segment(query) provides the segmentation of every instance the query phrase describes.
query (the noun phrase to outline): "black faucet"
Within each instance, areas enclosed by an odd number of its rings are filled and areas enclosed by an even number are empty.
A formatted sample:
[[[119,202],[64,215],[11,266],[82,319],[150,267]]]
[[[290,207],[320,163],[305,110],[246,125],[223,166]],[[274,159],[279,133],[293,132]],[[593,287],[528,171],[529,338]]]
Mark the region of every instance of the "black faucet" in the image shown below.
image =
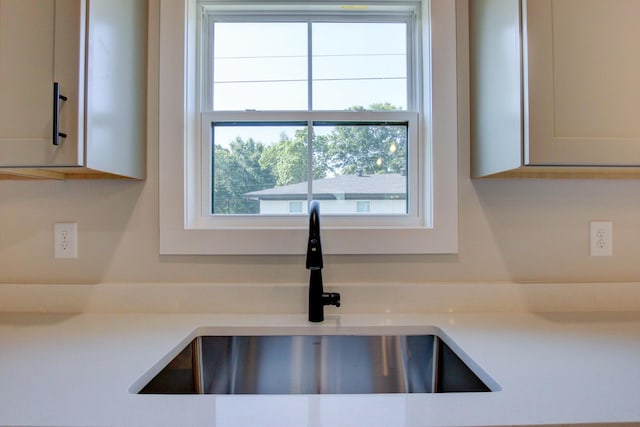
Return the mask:
[[[308,320],[311,322],[322,322],[324,319],[324,306],[329,305],[340,306],[340,293],[324,293],[323,288],[322,275],[323,261],[320,237],[319,208],[319,202],[313,199],[309,206],[309,233],[306,260],[306,268],[310,270]]]

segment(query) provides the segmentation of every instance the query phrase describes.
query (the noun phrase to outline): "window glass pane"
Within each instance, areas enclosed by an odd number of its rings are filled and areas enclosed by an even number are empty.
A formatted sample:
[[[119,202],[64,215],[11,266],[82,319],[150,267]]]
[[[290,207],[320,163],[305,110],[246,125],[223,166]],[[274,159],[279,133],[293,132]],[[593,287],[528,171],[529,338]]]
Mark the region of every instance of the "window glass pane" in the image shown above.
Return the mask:
[[[212,214],[299,214],[309,195],[307,127],[305,123],[284,123],[255,122],[251,123],[213,123],[214,144],[212,166],[213,173]],[[313,179],[311,183],[313,198],[323,200],[323,214],[407,214],[407,125],[402,123],[357,123],[315,122],[313,129],[314,136],[311,155],[313,160]]]
[[[213,108],[218,111],[227,110],[307,110],[307,23],[214,23],[213,94]]]
[[[322,200],[323,214],[352,214],[357,213],[380,214],[407,214],[407,124],[336,123],[318,122],[314,125],[313,157],[325,163],[324,178],[314,179],[312,189],[314,198]],[[368,212],[358,212],[358,206],[364,206],[368,201],[370,208]]]
[[[212,194],[212,214],[263,214],[274,213],[274,209],[279,213],[289,213],[289,200],[307,200],[307,128],[305,124],[249,123],[213,123]],[[300,196],[281,189],[291,185],[298,185],[302,191]]]
[[[407,31],[405,23],[313,23],[312,29],[313,51],[313,110],[343,110],[358,107],[373,110],[387,109],[389,104],[404,111],[407,107]]]

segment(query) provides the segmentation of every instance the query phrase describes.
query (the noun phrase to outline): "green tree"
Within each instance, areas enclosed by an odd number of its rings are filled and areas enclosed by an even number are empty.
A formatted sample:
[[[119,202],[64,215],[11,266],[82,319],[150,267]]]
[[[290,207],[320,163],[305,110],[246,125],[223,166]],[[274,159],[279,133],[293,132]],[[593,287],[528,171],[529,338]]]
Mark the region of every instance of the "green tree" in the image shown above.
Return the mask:
[[[265,169],[271,171],[275,179],[277,186],[287,185],[307,181],[308,171],[308,154],[307,129],[302,129],[295,132],[294,138],[289,138],[286,134],[282,134],[279,142],[273,145],[266,147],[260,160],[260,165]],[[326,177],[329,170],[328,162],[327,149],[328,138],[325,136],[314,136],[313,153],[313,179],[317,179]]]
[[[260,161],[265,149],[265,145],[250,138],[245,141],[238,137],[229,144],[229,148],[225,148],[219,145],[215,145],[213,163],[213,195],[212,208],[214,213],[221,214],[246,214],[259,213],[259,205],[258,201],[245,198],[242,195],[248,192],[275,187],[275,179],[270,170],[262,167]]]
[[[407,129],[404,125],[374,124],[337,125],[328,138],[328,147],[329,163],[342,174],[355,174],[359,170],[366,174],[395,173],[400,173],[406,168],[407,138]],[[395,106],[388,103],[372,104],[367,110],[383,111],[398,110]],[[365,111],[365,108],[357,106],[350,109],[352,111]]]
[[[307,152],[306,131],[297,131],[294,138],[289,138],[285,133],[281,133],[279,142],[270,146],[266,147],[259,161],[260,165],[265,169],[270,170],[275,178],[275,185],[280,186],[301,182],[307,180]]]

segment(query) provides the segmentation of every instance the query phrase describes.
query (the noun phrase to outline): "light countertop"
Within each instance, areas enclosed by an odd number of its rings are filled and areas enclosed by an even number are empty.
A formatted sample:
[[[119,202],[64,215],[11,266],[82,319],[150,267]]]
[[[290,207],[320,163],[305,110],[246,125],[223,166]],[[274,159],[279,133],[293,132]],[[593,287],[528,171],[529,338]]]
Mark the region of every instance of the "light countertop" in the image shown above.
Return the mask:
[[[640,422],[640,312],[590,312],[534,314],[525,312],[412,314],[338,314],[334,310],[321,325],[309,324],[304,314],[206,314],[98,313],[68,314],[0,313],[0,425],[129,426],[268,426],[279,427],[370,426],[391,427],[597,423]],[[275,332],[342,334],[372,332],[432,331],[437,327],[479,366],[481,376],[489,377],[497,391],[489,393],[344,395],[201,396],[139,395],[134,393],[151,374],[152,368],[176,352],[196,334],[219,333],[271,333]]]

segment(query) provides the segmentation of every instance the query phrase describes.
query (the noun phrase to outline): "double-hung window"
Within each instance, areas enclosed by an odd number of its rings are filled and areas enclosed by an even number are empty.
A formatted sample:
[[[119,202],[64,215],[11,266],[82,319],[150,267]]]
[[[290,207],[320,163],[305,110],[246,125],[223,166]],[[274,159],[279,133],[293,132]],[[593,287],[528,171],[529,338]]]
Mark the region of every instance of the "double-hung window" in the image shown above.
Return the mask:
[[[435,1],[354,1],[344,4],[333,1],[241,1],[181,0],[161,3],[160,64],[160,201],[161,253],[234,254],[301,253],[303,246],[308,201],[320,200],[325,253],[430,253],[455,252],[457,248],[457,213],[455,202],[455,129],[436,142],[434,130],[432,21]],[[442,175],[442,187],[436,188],[436,158],[444,159]],[[171,115],[178,123],[178,132],[166,124]],[[453,147],[434,149],[436,143]],[[443,3],[441,14],[451,13]],[[437,194],[454,193],[437,200]]]

